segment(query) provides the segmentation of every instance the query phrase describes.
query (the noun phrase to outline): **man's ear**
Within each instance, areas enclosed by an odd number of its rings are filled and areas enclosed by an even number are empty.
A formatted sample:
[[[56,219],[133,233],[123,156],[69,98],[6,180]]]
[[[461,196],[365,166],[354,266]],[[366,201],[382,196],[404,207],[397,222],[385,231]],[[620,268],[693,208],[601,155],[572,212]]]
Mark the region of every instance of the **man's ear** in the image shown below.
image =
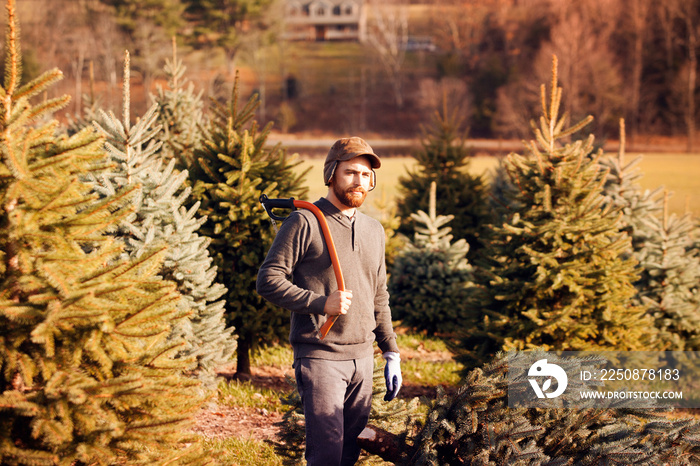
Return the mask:
[[[372,175],[370,183],[370,186],[368,191],[372,191],[376,186],[376,173],[374,169],[371,169]]]
[[[333,165],[328,181],[326,182],[326,186],[331,186],[332,183],[334,178],[335,172],[337,168],[338,163],[336,161]]]

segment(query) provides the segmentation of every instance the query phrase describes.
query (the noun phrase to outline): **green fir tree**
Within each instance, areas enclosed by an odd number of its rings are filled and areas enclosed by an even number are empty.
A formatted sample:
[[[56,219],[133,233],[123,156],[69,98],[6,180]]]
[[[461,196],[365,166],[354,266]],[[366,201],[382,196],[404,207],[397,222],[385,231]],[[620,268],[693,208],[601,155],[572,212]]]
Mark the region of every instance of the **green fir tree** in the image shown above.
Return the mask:
[[[468,369],[491,359],[499,351],[537,348],[563,350],[629,350],[654,348],[653,323],[642,307],[634,306],[631,301],[635,294],[634,282],[638,279],[635,260],[629,258],[630,238],[619,231],[619,214],[605,204],[602,187],[607,175],[598,164],[601,153],[593,154],[593,138],[572,142],[565,141],[589,122],[589,118],[569,128],[565,127],[569,116],[559,116],[561,89],[557,87],[557,70],[555,57],[549,104],[544,84],[542,88],[543,115],[538,126],[533,123],[536,139],[527,145],[528,155],[510,154],[505,168],[516,189],[506,203],[512,210],[502,225],[494,227],[491,240],[480,261],[468,304],[469,320],[458,349],[461,360]]]
[[[416,230],[413,241],[406,244],[405,248],[399,252],[391,269],[388,282],[392,310],[395,319],[400,320],[402,325],[418,331],[426,331],[430,334],[452,332],[462,317],[463,304],[466,299],[466,290],[471,278],[472,270],[466,258],[469,246],[463,238],[452,243],[450,228],[445,226],[453,220],[453,216],[436,215],[436,183],[432,182],[430,189],[429,215],[422,211],[412,214]]]
[[[486,200],[486,188],[483,179],[468,172],[470,152],[466,144],[466,136],[462,134],[462,122],[456,109],[450,112],[448,104],[445,100],[442,112],[436,112],[431,126],[423,129],[422,145],[423,149],[414,155],[418,165],[405,176],[399,179],[399,189],[400,197],[397,202],[398,214],[402,221],[399,232],[411,238],[416,223],[410,215],[421,210],[425,212],[429,209],[429,195],[431,182],[436,182],[438,187],[437,196],[437,210],[445,215],[454,215],[451,225],[453,235],[457,238],[466,240],[470,247],[469,258],[472,259],[481,247],[485,232],[485,225],[491,222]]]
[[[190,346],[179,353],[181,357],[187,359],[194,358],[196,363],[192,370],[210,390],[216,388],[216,369],[231,362],[236,346],[231,329],[226,327],[223,296],[226,290],[216,279],[217,270],[208,251],[209,239],[197,233],[206,219],[198,215],[196,203],[189,207],[184,206],[192,189],[184,185],[189,172],[175,172],[175,160],[171,158],[167,164],[161,151],[163,145],[161,128],[158,124],[158,105],[154,104],[132,127],[130,122],[129,63],[127,52],[124,70],[124,90],[123,115],[121,121],[114,115],[101,112],[101,118],[95,124],[107,138],[106,147],[109,159],[114,168],[104,172],[94,180],[95,189],[102,195],[109,195],[127,187],[139,187],[139,196],[135,205],[135,212],[121,223],[117,235],[125,244],[124,251],[129,257],[138,258],[157,243],[170,245],[159,274],[164,278],[175,282],[182,297],[177,307],[191,315],[173,330],[172,339],[186,339]]]
[[[287,336],[289,331],[289,319],[288,312],[269,304],[254,291],[257,272],[272,242],[273,234],[269,218],[259,201],[262,192],[270,197],[302,197],[306,191],[303,181],[304,173],[297,175],[294,168],[297,164],[288,158],[281,146],[267,147],[266,142],[270,129],[270,123],[260,130],[253,116],[259,102],[256,95],[240,108],[238,102],[238,78],[236,78],[229,107],[213,102],[213,115],[201,149],[195,151],[196,163],[190,169],[193,186],[192,201],[200,203],[199,211],[208,217],[201,231],[212,240],[209,249],[218,269],[217,281],[229,288],[226,297],[226,314],[238,337],[237,360],[237,374],[250,374],[250,352],[262,345],[273,343]]]
[[[516,211],[523,208],[522,204],[517,200],[517,187],[513,185],[512,181],[508,172],[508,160],[505,158],[500,158],[495,168],[491,169],[489,188],[489,194],[488,199],[489,205],[492,210],[492,223],[486,227],[490,230],[495,225],[499,225],[506,221],[511,211]]]
[[[186,7],[181,0],[100,0],[106,4],[112,6],[117,23],[132,37],[139,34],[140,29],[144,29],[155,28],[164,30],[169,35],[175,33],[183,24],[183,14]]]
[[[181,374],[188,362],[172,357],[185,342],[166,338],[172,327],[185,318],[175,305],[179,298],[175,285],[156,276],[166,249],[158,244],[134,261],[120,261],[120,246],[106,233],[131,213],[130,202],[136,195],[135,187],[98,200],[82,177],[104,168],[104,141],[89,127],[70,137],[56,134],[58,122],[36,124],[37,118],[47,116],[68,102],[67,97],[32,104],[32,97],[40,95],[62,75],[55,69],[22,86],[19,82],[21,63],[14,0],[7,0],[8,20],[6,74],[0,93],[3,103],[0,115],[0,410],[0,464],[9,465],[213,464],[203,454],[201,442],[187,431],[203,399],[198,395],[199,383]]]

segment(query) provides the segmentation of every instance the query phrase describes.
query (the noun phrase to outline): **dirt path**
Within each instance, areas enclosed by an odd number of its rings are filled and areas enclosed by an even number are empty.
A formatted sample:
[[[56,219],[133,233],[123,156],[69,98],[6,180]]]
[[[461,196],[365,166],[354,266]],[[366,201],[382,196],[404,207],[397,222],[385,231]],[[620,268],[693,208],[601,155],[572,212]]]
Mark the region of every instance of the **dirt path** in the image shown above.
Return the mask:
[[[205,437],[215,439],[237,438],[263,441],[268,440],[274,440],[280,431],[279,424],[283,418],[282,413],[253,408],[236,406],[228,406],[217,404],[213,404],[202,410],[196,417],[195,432]],[[253,386],[274,390],[280,393],[288,392],[294,389],[286,379],[284,371],[280,368],[265,366],[251,368],[252,376],[248,379]],[[412,384],[403,384],[399,397],[404,398],[410,398],[422,396],[434,397],[437,388]],[[220,374],[229,378],[234,374],[230,371],[225,371]]]

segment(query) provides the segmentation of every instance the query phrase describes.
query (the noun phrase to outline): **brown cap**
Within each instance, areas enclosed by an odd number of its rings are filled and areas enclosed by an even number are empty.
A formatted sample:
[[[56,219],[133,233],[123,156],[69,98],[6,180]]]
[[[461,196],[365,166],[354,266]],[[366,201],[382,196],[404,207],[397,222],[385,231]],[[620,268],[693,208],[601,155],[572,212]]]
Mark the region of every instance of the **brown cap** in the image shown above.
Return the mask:
[[[358,137],[351,137],[337,140],[330,149],[326,158],[323,171],[324,179],[324,183],[328,185],[337,165],[338,161],[346,161],[361,156],[367,156],[373,169],[381,167],[381,161],[367,142]]]

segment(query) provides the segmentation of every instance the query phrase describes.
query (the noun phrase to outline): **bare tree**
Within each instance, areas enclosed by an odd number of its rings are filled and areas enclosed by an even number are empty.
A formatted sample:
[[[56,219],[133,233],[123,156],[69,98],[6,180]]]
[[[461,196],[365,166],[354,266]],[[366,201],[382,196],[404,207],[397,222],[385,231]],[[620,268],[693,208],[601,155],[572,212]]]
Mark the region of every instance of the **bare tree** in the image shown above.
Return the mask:
[[[624,103],[622,80],[617,59],[610,49],[610,38],[616,26],[610,23],[610,19],[618,17],[612,9],[615,4],[614,0],[609,0],[608,10],[601,10],[603,1],[588,0],[569,4],[560,10],[558,19],[550,33],[551,41],[543,45],[536,61],[537,82],[545,83],[551,74],[551,56],[556,55],[559,61],[559,76],[561,85],[565,90],[563,108],[571,113],[574,120],[590,114],[596,118],[599,128],[608,125],[615,127],[623,109]]]
[[[402,72],[408,39],[408,0],[370,0],[371,13],[368,18],[367,39],[378,57],[390,81],[396,104],[399,109],[403,107],[402,81],[403,77]]]
[[[420,81],[417,94],[417,102],[423,113],[427,115],[433,115],[442,109],[445,102],[449,102],[451,108],[456,108],[461,109],[460,114],[468,124],[472,107],[472,99],[466,84],[462,79],[450,77],[444,77],[439,80],[430,78],[426,78]]]
[[[87,7],[88,23],[91,35],[95,38],[95,56],[91,57],[96,69],[95,78],[107,82],[105,109],[113,109],[121,104],[121,95],[119,91],[120,77],[122,66],[121,62],[124,51],[127,47],[125,37],[118,27],[113,16],[108,14],[106,5],[97,0],[88,0]]]
[[[53,88],[52,92],[59,94],[70,93],[73,97],[71,107],[65,110],[69,113],[80,113],[82,104],[81,100],[87,75],[88,64],[93,63],[96,81],[109,81],[108,91],[112,91],[118,87],[117,72],[120,67],[117,62],[127,46],[123,35],[118,31],[111,8],[100,0],[33,0],[29,2],[19,2],[18,14],[22,22],[22,35],[23,49],[27,65],[38,69],[30,69],[29,73],[41,71],[46,68],[57,67],[66,74],[66,79]],[[0,14],[0,21],[6,20]]]
[[[550,31],[550,40],[542,44],[532,66],[532,74],[523,76],[500,89],[497,96],[498,110],[494,120],[494,128],[501,136],[516,136],[523,137],[530,133],[529,122],[534,116],[539,105],[539,84],[548,82],[551,75],[552,56],[557,55],[560,84],[564,89],[562,108],[571,114],[574,121],[590,114],[594,116],[599,126],[615,126],[623,110],[622,80],[617,59],[610,49],[609,42],[615,30],[619,2],[615,0],[582,0],[578,2],[561,2],[554,0],[550,5],[553,19]]]
[[[697,87],[697,76],[698,58],[697,54],[698,40],[698,29],[700,22],[696,6],[691,2],[680,2],[679,7],[680,15],[685,25],[686,30],[688,70],[687,87],[687,110],[686,114],[687,132],[687,151],[692,152],[694,148],[694,143],[696,124],[696,115],[695,94]]]
[[[681,68],[681,74],[674,79],[675,83],[672,90],[683,107],[684,118],[686,126],[687,138],[687,151],[692,152],[694,148],[694,143],[696,127],[696,111],[695,94],[697,89],[698,45],[700,30],[700,15],[697,2],[685,0],[667,0],[660,4],[659,16],[663,19],[663,24],[666,35],[667,55],[669,64],[673,63],[675,40],[677,40],[682,44],[685,51],[685,63]],[[683,85],[680,90],[678,85]]]
[[[280,47],[283,28],[284,4],[279,0],[271,0],[267,9],[260,13],[255,23],[256,27],[248,29],[246,34],[240,38],[239,47],[239,53],[256,74],[260,104],[257,111],[258,121],[267,122],[267,82],[273,69],[281,67],[282,59],[282,51]]]
[[[652,0],[632,0],[627,11],[627,17],[631,27],[632,45],[630,54],[632,63],[630,80],[631,84],[629,91],[630,95],[626,120],[629,136],[634,137],[639,130],[642,87],[642,77],[644,61],[644,45],[647,40],[647,34],[652,6]]]
[[[492,10],[493,0],[480,1],[476,0],[432,0],[430,9],[431,19],[435,25],[434,29],[435,39],[440,48],[447,51],[469,54],[474,51],[482,40],[485,23],[484,18]]]
[[[132,58],[133,69],[138,72],[141,76],[144,89],[144,98],[152,89],[155,76],[159,73],[162,68],[162,64],[169,55],[168,45],[171,41],[166,32],[163,28],[151,21],[144,20],[138,22],[132,34],[133,53]],[[139,101],[145,102],[145,99],[139,99]]]

